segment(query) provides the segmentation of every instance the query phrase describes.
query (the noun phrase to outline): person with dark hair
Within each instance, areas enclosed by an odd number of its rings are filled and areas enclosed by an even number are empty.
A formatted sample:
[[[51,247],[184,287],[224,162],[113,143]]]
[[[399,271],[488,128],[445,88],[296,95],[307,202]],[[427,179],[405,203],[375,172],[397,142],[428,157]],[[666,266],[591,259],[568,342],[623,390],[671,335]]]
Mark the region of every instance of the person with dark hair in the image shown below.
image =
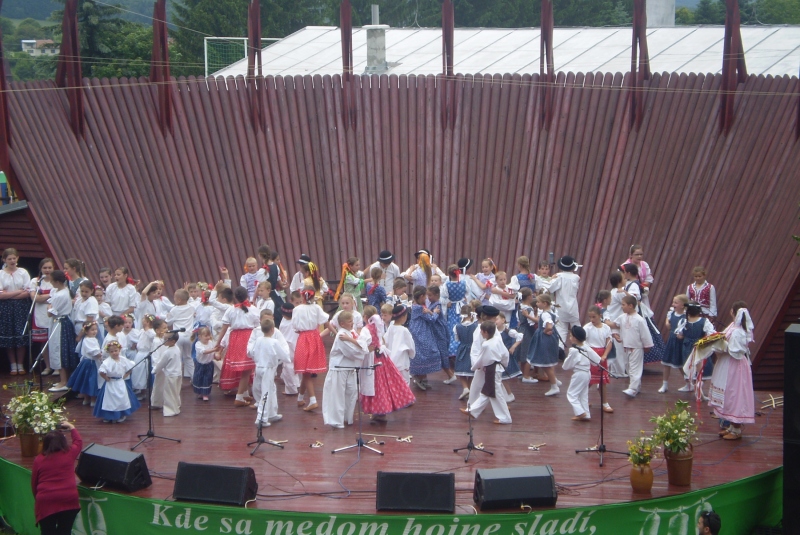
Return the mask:
[[[79,499],[74,472],[74,463],[82,448],[82,439],[75,427],[67,421],[63,421],[60,426],[70,430],[72,443],[69,447],[63,432],[58,430],[49,432],[44,436],[42,453],[35,458],[32,470],[31,486],[35,501],[36,522],[40,527],[42,535],[70,535],[76,517],[80,510]]]
[[[0,348],[6,348],[9,360],[11,375],[22,375],[26,373],[23,362],[27,348],[27,339],[23,332],[27,321],[28,311],[31,305],[29,289],[31,279],[29,273],[24,269],[18,266],[19,254],[15,248],[6,248],[2,254],[3,267],[0,271]]]
[[[234,405],[238,407],[248,406],[253,399],[247,395],[250,377],[256,366],[252,359],[247,356],[247,343],[254,328],[260,326],[259,311],[249,302],[247,288],[239,285],[233,293],[234,306],[227,309],[222,318],[222,327],[218,339],[217,350],[222,349],[222,341],[225,337],[226,333],[230,331],[230,335],[226,353],[220,377],[220,387],[224,390],[237,389]],[[227,294],[223,290],[222,294],[227,298]]]
[[[718,535],[721,529],[721,520],[719,515],[712,510],[701,513],[701,514],[698,518],[697,526],[699,535]]]

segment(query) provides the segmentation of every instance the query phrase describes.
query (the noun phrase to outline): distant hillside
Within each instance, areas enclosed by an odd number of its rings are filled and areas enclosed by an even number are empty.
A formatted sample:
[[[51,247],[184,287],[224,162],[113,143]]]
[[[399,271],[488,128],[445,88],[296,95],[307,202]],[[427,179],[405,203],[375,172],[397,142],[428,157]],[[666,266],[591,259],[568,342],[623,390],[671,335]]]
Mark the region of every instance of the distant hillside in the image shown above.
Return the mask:
[[[0,16],[16,19],[32,18],[38,20],[47,20],[53,11],[63,9],[63,4],[50,0],[3,0]],[[153,11],[153,0],[103,0],[109,4],[118,5],[128,11],[121,11],[120,16],[125,19],[145,24],[150,24]],[[175,0],[167,0],[168,19],[173,4]],[[145,15],[146,17],[136,15],[132,13],[139,13]]]
[[[682,7],[695,8],[699,2],[699,0],[676,0],[676,8],[678,7]]]

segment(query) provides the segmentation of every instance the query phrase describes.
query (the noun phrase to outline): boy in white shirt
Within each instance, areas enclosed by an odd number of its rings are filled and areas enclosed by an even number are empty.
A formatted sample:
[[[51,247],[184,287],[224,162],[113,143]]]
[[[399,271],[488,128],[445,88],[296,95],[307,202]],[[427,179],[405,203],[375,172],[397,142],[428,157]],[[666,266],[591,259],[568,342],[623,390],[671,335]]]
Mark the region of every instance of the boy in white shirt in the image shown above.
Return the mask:
[[[179,338],[177,344],[183,365],[183,377],[192,377],[194,373],[194,362],[191,355],[192,349],[191,334],[193,329],[195,318],[195,307],[189,304],[189,292],[184,289],[175,290],[174,297],[174,305],[167,314],[166,320],[170,330],[177,330],[184,329],[184,331],[179,333]]]
[[[181,353],[176,345],[179,339],[178,333],[171,333],[166,336],[163,350],[158,352],[158,360],[154,363],[153,372],[157,377],[160,373],[163,379],[155,381],[151,402],[152,408],[163,407],[163,415],[166,417],[180,414],[181,401],[180,392],[182,384],[181,369]]]
[[[256,372],[257,378],[253,381],[260,379],[260,397],[256,398],[257,416],[255,423],[264,426],[270,426],[272,421],[277,421],[283,418],[278,412],[277,394],[275,386],[275,379],[277,368],[281,363],[289,362],[288,344],[280,342],[275,335],[281,333],[275,330],[274,321],[270,318],[264,318],[261,323],[262,336],[255,343],[251,354],[256,364]],[[266,395],[266,402],[262,397]]]
[[[572,421],[590,421],[590,413],[588,399],[591,363],[597,365],[601,359],[594,350],[585,343],[587,336],[586,330],[578,325],[572,327],[569,335],[568,342],[571,347],[566,358],[562,364],[564,370],[574,370],[567,392],[567,398],[573,409],[574,414]]]
[[[623,314],[608,324],[613,328],[619,328],[619,334],[612,335],[623,344],[623,350],[627,358],[630,379],[629,386],[623,393],[633,398],[640,392],[644,360],[644,352],[649,350],[654,344],[645,319],[637,313],[637,299],[631,295],[626,295],[622,301],[622,308]]]
[[[565,341],[572,326],[576,325],[580,326],[579,310],[577,296],[580,285],[580,278],[574,271],[579,267],[572,256],[563,256],[558,261],[559,273],[552,279],[548,291],[553,297],[554,303],[558,308],[558,321],[555,326],[560,338],[559,344],[563,347]]]
[[[484,369],[486,379],[476,402],[460,410],[471,417],[478,418],[488,404],[491,404],[495,417],[494,424],[512,424],[511,417],[503,391],[502,380],[502,369],[497,367],[498,362],[504,368],[508,365],[509,353],[500,336],[495,336],[497,330],[495,320],[489,319],[480,324],[480,334],[482,340],[478,357],[472,366],[473,370]]]
[[[353,416],[358,396],[356,377],[356,370],[344,368],[339,370],[336,366],[349,367],[360,367],[368,353],[369,349],[359,344],[359,335],[353,329],[353,313],[343,310],[339,316],[339,329],[330,352],[329,367],[325,381],[323,391],[322,411],[325,425],[329,425],[334,428],[344,428],[346,420],[348,425],[353,424]]]
[[[400,304],[393,307],[392,312],[392,321],[386,331],[384,338],[385,344],[391,359],[410,387],[410,375],[409,371],[411,359],[415,358],[416,354],[415,344],[412,336],[409,330],[405,327],[408,317],[408,310],[404,305]]]
[[[610,275],[609,280],[612,287],[610,291],[611,299],[606,311],[604,322],[610,327],[615,350],[615,358],[609,361],[609,370],[617,377],[627,377],[627,358],[622,345],[614,335],[619,333],[619,329],[611,325],[615,324],[611,320],[618,318],[622,313],[622,300],[625,296],[623,275],[619,272],[615,272]]]
[[[298,335],[292,325],[292,316],[294,304],[286,302],[281,307],[282,320],[279,327],[279,331],[283,336],[287,343],[289,348],[289,362],[284,363],[282,367],[281,378],[284,383],[284,393],[287,395],[296,395],[300,386],[300,381],[301,377],[294,372],[294,356]]]

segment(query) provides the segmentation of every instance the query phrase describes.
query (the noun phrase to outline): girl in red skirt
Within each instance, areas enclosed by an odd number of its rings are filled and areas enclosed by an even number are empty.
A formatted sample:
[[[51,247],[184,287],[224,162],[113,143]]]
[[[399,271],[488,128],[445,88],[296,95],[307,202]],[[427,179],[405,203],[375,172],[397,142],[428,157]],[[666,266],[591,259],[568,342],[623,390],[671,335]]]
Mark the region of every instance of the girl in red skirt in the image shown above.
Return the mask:
[[[594,305],[588,308],[588,317],[590,321],[584,327],[587,336],[586,342],[601,358],[601,365],[607,368],[607,357],[612,345],[611,329],[602,322],[602,314],[601,310],[598,306]],[[592,363],[591,368],[590,385],[604,385],[610,383],[609,374],[593,364]],[[613,409],[606,401],[603,405],[602,410],[607,413],[613,413]]]
[[[326,371],[327,366],[325,349],[320,335],[319,326],[323,324],[327,330],[329,318],[328,314],[316,303],[314,288],[307,287],[301,293],[304,302],[293,309],[292,320],[292,325],[298,336],[295,351],[295,373],[303,375],[298,396],[298,407],[304,407],[303,411],[311,411],[319,407],[315,394],[314,379],[318,373]],[[307,406],[304,399],[306,391],[309,397]]]
[[[219,385],[222,390],[237,388],[237,392],[234,405],[238,407],[249,405],[249,400],[245,396],[248,390],[250,377],[255,367],[255,362],[247,356],[247,344],[253,329],[260,326],[258,310],[249,302],[247,289],[241,285],[234,292],[235,304],[224,313],[222,320],[222,328],[218,339],[222,340],[225,336],[226,332],[230,329],[229,341],[220,376]],[[219,342],[216,349],[221,349]]]
[[[368,305],[364,307],[363,315],[365,327],[371,338],[370,345],[376,347],[374,360],[375,372],[365,371],[365,374],[373,373],[374,387],[373,395],[361,395],[361,404],[363,412],[367,414],[372,414],[372,421],[385,422],[387,414],[407,407],[415,403],[415,398],[406,381],[392,361],[386,348],[381,346],[381,342],[378,332],[378,326],[381,321],[376,308]],[[362,383],[362,388],[367,381],[365,379]]]

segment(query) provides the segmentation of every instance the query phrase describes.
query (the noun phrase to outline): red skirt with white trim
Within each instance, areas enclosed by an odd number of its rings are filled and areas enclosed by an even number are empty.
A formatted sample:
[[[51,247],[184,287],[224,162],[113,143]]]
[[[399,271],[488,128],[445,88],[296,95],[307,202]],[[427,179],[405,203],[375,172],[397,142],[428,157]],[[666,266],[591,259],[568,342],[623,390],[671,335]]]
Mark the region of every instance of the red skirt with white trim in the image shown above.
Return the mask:
[[[295,358],[294,367],[295,373],[301,374],[306,373],[317,373],[327,371],[327,363],[325,349],[320,334],[319,330],[299,331],[295,352]]]
[[[239,329],[230,331],[229,341],[220,376],[219,385],[222,390],[229,390],[238,387],[241,377],[243,373],[251,373],[255,368],[255,362],[247,356],[247,345],[252,331],[249,329]]]
[[[608,375],[606,371],[601,370],[599,366],[591,365],[590,385],[595,385],[600,384],[602,379],[602,384],[609,384],[610,380]],[[601,357],[604,356],[605,348],[591,348]]]
[[[415,397],[405,379],[390,359],[384,355],[376,354],[375,359],[376,366],[374,370],[375,396],[361,396],[362,409],[365,414],[384,415],[407,407],[415,403]]]

